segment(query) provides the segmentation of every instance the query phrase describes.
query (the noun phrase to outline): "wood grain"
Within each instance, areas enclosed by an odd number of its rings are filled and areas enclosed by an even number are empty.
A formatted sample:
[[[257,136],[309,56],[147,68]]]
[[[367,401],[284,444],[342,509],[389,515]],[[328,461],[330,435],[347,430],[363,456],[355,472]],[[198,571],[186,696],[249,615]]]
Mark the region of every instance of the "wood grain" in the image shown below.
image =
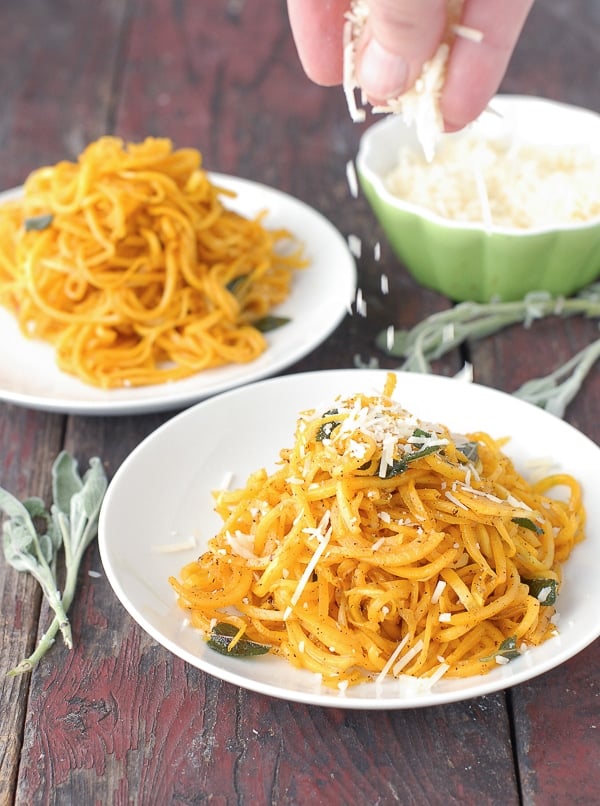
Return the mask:
[[[16,779],[30,680],[28,675],[7,676],[8,672],[33,651],[36,638],[41,596],[39,587],[33,578],[8,566],[3,557],[0,563],[0,702],[12,706],[0,708],[0,793],[13,791]],[[0,444],[2,448],[2,460],[0,464],[0,485],[19,498],[36,495],[46,499],[49,491],[49,477],[46,471],[60,449],[62,433],[61,418],[55,418],[10,406],[2,406],[0,421]]]
[[[59,641],[31,676],[0,680],[0,803],[43,804],[258,804],[519,804],[592,803],[600,783],[598,689],[593,670],[599,662],[597,643],[563,667],[513,690],[439,708],[375,712],[339,708],[325,709],[268,698],[209,677],[167,652],[137,626],[111,591],[95,545],[85,557],[72,614],[75,649],[69,653]],[[344,167],[355,155],[362,128],[349,120],[341,90],[313,86],[301,71],[289,30],[283,0],[257,4],[246,1],[114,0],[93,4],[65,0],[60,5],[24,0],[3,10],[8,31],[2,56],[12,69],[0,71],[2,98],[0,179],[4,188],[21,182],[31,168],[77,154],[88,141],[109,131],[134,141],[155,134],[201,149],[208,169],[239,175],[283,189],[319,209],[345,236],[358,235],[363,249],[357,261],[358,282],[367,304],[366,318],[353,311],[319,349],[289,368],[289,372],[352,366],[374,360],[390,368],[397,363],[376,350],[375,337],[389,325],[409,327],[450,303],[437,293],[420,288],[393,256],[363,197],[350,198]],[[0,404],[0,483],[18,494],[49,495],[51,461],[62,446],[73,452],[83,466],[95,454],[102,458],[110,478],[136,444],[176,412],[130,417],[65,417]],[[506,91],[535,93],[596,107],[600,60],[597,5],[586,0],[537,0],[502,88]],[[596,323],[550,318],[525,330],[518,326],[470,347],[477,381],[512,392],[529,377],[547,372],[597,335]],[[32,581],[0,564],[1,626],[0,671],[4,671],[30,649],[50,617]],[[600,441],[597,407],[600,396],[600,375],[594,370],[566,418],[596,441]],[[436,364],[435,371],[449,375],[459,370],[463,358],[456,352]],[[374,246],[381,242],[381,261],[374,260]],[[389,279],[389,293],[382,291],[381,274]]]

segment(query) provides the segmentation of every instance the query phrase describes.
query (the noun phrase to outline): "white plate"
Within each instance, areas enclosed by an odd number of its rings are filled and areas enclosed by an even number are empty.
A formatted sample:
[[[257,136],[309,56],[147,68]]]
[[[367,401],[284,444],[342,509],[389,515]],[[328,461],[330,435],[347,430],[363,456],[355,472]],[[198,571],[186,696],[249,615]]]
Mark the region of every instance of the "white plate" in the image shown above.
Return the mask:
[[[135,620],[163,646],[193,665],[221,679],[267,695],[325,706],[377,709],[413,708],[462,700],[509,687],[545,672],[576,654],[600,634],[600,587],[597,583],[597,570],[600,566],[600,498],[596,491],[600,468],[600,449],[590,440],[563,421],[514,397],[488,388],[438,376],[398,373],[397,397],[404,406],[423,419],[442,422],[457,431],[486,430],[495,436],[512,435],[506,451],[526,475],[526,460],[550,457],[565,471],[573,473],[582,483],[588,515],[587,540],[577,547],[565,567],[564,583],[558,602],[560,636],[486,675],[460,680],[441,680],[429,691],[403,688],[396,680],[362,684],[339,694],[316,683],[316,676],[269,655],[251,659],[226,658],[208,649],[198,631],[186,626],[167,579],[200,554],[221,523],[212,508],[211,490],[219,488],[228,472],[235,471],[233,486],[243,486],[249,473],[262,467],[273,470],[281,448],[291,446],[298,412],[330,403],[339,394],[382,391],[385,375],[383,370],[337,370],[293,375],[267,380],[228,392],[197,405],[173,418],[142,442],[125,461],[110,484],[101,513],[98,539],[105,571],[115,593]],[[160,546],[180,543],[192,536],[197,538],[196,549],[172,553],[159,553]]]
[[[286,227],[304,243],[310,266],[296,274],[289,298],[272,312],[292,319],[285,326],[266,334],[269,348],[253,362],[207,370],[180,381],[137,388],[106,390],[96,388],[60,371],[56,365],[53,348],[49,344],[24,338],[8,310],[0,307],[0,343],[11,346],[0,349],[0,400],[34,408],[67,413],[107,415],[146,412],[179,408],[230,388],[273,375],[302,358],[320,344],[335,329],[351,306],[356,286],[355,263],[341,234],[318,212],[304,203],[282,192],[251,181],[212,173],[213,183],[235,191],[239,196],[225,202],[229,208],[249,217],[266,209],[265,225],[272,228]],[[19,188],[0,194],[0,203],[20,193]]]

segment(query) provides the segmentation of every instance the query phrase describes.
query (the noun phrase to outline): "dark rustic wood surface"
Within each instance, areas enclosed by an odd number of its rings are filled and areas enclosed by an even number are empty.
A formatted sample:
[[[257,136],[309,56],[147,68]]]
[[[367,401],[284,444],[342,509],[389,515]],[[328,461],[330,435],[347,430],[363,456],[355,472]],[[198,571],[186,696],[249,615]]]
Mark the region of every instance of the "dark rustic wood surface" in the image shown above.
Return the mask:
[[[171,655],[142,632],[117,601],[105,578],[87,574],[102,569],[96,547],[86,554],[72,617],[76,648],[70,654],[58,643],[30,676],[7,678],[4,672],[29,651],[49,619],[34,582],[0,563],[1,620],[0,637],[0,804],[167,804],[171,803],[346,804],[593,804],[600,789],[600,644],[594,644],[564,666],[515,689],[444,707],[392,712],[369,712],[311,707],[267,698],[215,680]],[[208,168],[250,178],[286,190],[320,210],[345,234],[356,233],[368,246],[382,237],[363,199],[349,198],[344,164],[355,155],[361,128],[349,120],[341,90],[312,86],[299,67],[282,0],[203,0],[189,4],[178,0],[22,0],[0,3],[4,33],[0,62],[0,188],[17,185],[37,166],[75,157],[88,141],[109,132],[135,141],[149,135],[171,136],[176,145],[198,147]],[[18,495],[49,496],[51,461],[64,446],[84,462],[93,454],[103,456],[110,476],[136,444],[174,413],[112,418],[65,416],[0,404],[0,483]],[[600,6],[596,0],[537,0],[504,82],[503,91],[538,94],[600,110]],[[382,260],[390,279],[390,295],[380,295],[379,271],[367,248],[359,263],[359,280],[368,304],[368,317],[348,316],[328,341],[289,371],[353,366],[356,355],[392,366],[374,347],[374,336],[391,322],[407,327],[450,303],[435,293],[417,287],[384,245]],[[529,377],[547,372],[597,335],[596,323],[558,319],[536,323],[528,332],[518,326],[470,347],[478,382],[511,392]],[[599,443],[600,371],[594,370],[566,418]],[[435,366],[438,373],[451,374],[462,365],[457,353]]]

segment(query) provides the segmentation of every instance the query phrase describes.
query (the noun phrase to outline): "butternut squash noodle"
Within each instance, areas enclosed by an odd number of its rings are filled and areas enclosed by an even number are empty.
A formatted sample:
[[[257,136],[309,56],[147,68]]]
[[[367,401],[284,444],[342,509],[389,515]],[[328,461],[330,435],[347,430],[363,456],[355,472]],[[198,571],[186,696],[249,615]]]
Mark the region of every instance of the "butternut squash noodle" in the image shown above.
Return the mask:
[[[235,628],[229,648],[248,640],[265,645],[292,664],[321,675],[325,685],[342,688],[363,681],[409,676],[431,685],[442,676],[463,677],[482,674],[556,635],[554,602],[561,582],[561,566],[584,535],[585,516],[578,482],[562,472],[529,484],[501,449],[504,442],[484,433],[454,435],[444,425],[421,422],[391,398],[397,378],[390,372],[382,396],[359,394],[335,401],[328,410],[300,413],[293,447],[281,450],[277,471],[256,470],[242,489],[215,491],[215,508],[224,523],[205,553],[170,581],[192,624],[209,636],[218,623]],[[561,487],[557,498],[548,494]]]
[[[169,139],[149,138],[137,144],[106,136],[90,144],[75,162],[64,161],[32,172],[26,180],[22,197],[0,205],[0,303],[14,313],[24,334],[53,343],[59,368],[89,384],[105,388],[146,385],[184,378],[208,368],[253,361],[268,347],[260,325],[273,307],[287,298],[295,271],[306,265],[301,246],[286,229],[269,230],[262,224],[266,211],[250,220],[227,208],[222,199],[236,195],[214,185],[202,167],[201,153],[191,148],[175,150]]]

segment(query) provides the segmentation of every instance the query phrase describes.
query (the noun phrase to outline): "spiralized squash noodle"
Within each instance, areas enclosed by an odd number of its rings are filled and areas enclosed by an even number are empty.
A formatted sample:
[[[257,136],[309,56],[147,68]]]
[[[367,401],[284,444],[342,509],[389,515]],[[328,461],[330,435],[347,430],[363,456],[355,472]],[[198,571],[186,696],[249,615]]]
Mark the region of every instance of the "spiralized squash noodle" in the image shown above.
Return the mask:
[[[303,412],[298,418],[293,447],[282,449],[276,471],[256,470],[241,489],[215,491],[215,508],[224,523],[205,553],[170,581],[191,623],[208,635],[217,622],[226,622],[239,630],[235,636],[272,646],[271,652],[321,676],[325,685],[342,688],[364,681],[409,676],[431,685],[442,676],[461,677],[484,674],[509,659],[505,646],[520,654],[556,635],[552,592],[560,588],[561,567],[583,535],[585,517],[578,482],[568,474],[549,475],[534,483],[526,482],[502,450],[504,442],[480,431],[466,436],[452,434],[446,426],[420,421],[391,397],[397,377],[390,373],[382,395],[358,394],[334,401],[330,408]]]
[[[201,153],[192,148],[174,150],[170,140],[158,137],[127,145],[117,137],[103,137],[89,145],[75,162],[64,161],[32,172],[25,182],[22,197],[0,206],[0,303],[14,313],[24,334],[52,342],[60,368],[90,384],[104,388],[145,385],[183,378],[208,368],[255,360],[267,347],[266,338],[255,325],[288,296],[295,271],[306,264],[300,244],[285,229],[269,230],[262,224],[265,212],[250,220],[227,208],[225,200],[235,194],[214,185],[202,167]]]

